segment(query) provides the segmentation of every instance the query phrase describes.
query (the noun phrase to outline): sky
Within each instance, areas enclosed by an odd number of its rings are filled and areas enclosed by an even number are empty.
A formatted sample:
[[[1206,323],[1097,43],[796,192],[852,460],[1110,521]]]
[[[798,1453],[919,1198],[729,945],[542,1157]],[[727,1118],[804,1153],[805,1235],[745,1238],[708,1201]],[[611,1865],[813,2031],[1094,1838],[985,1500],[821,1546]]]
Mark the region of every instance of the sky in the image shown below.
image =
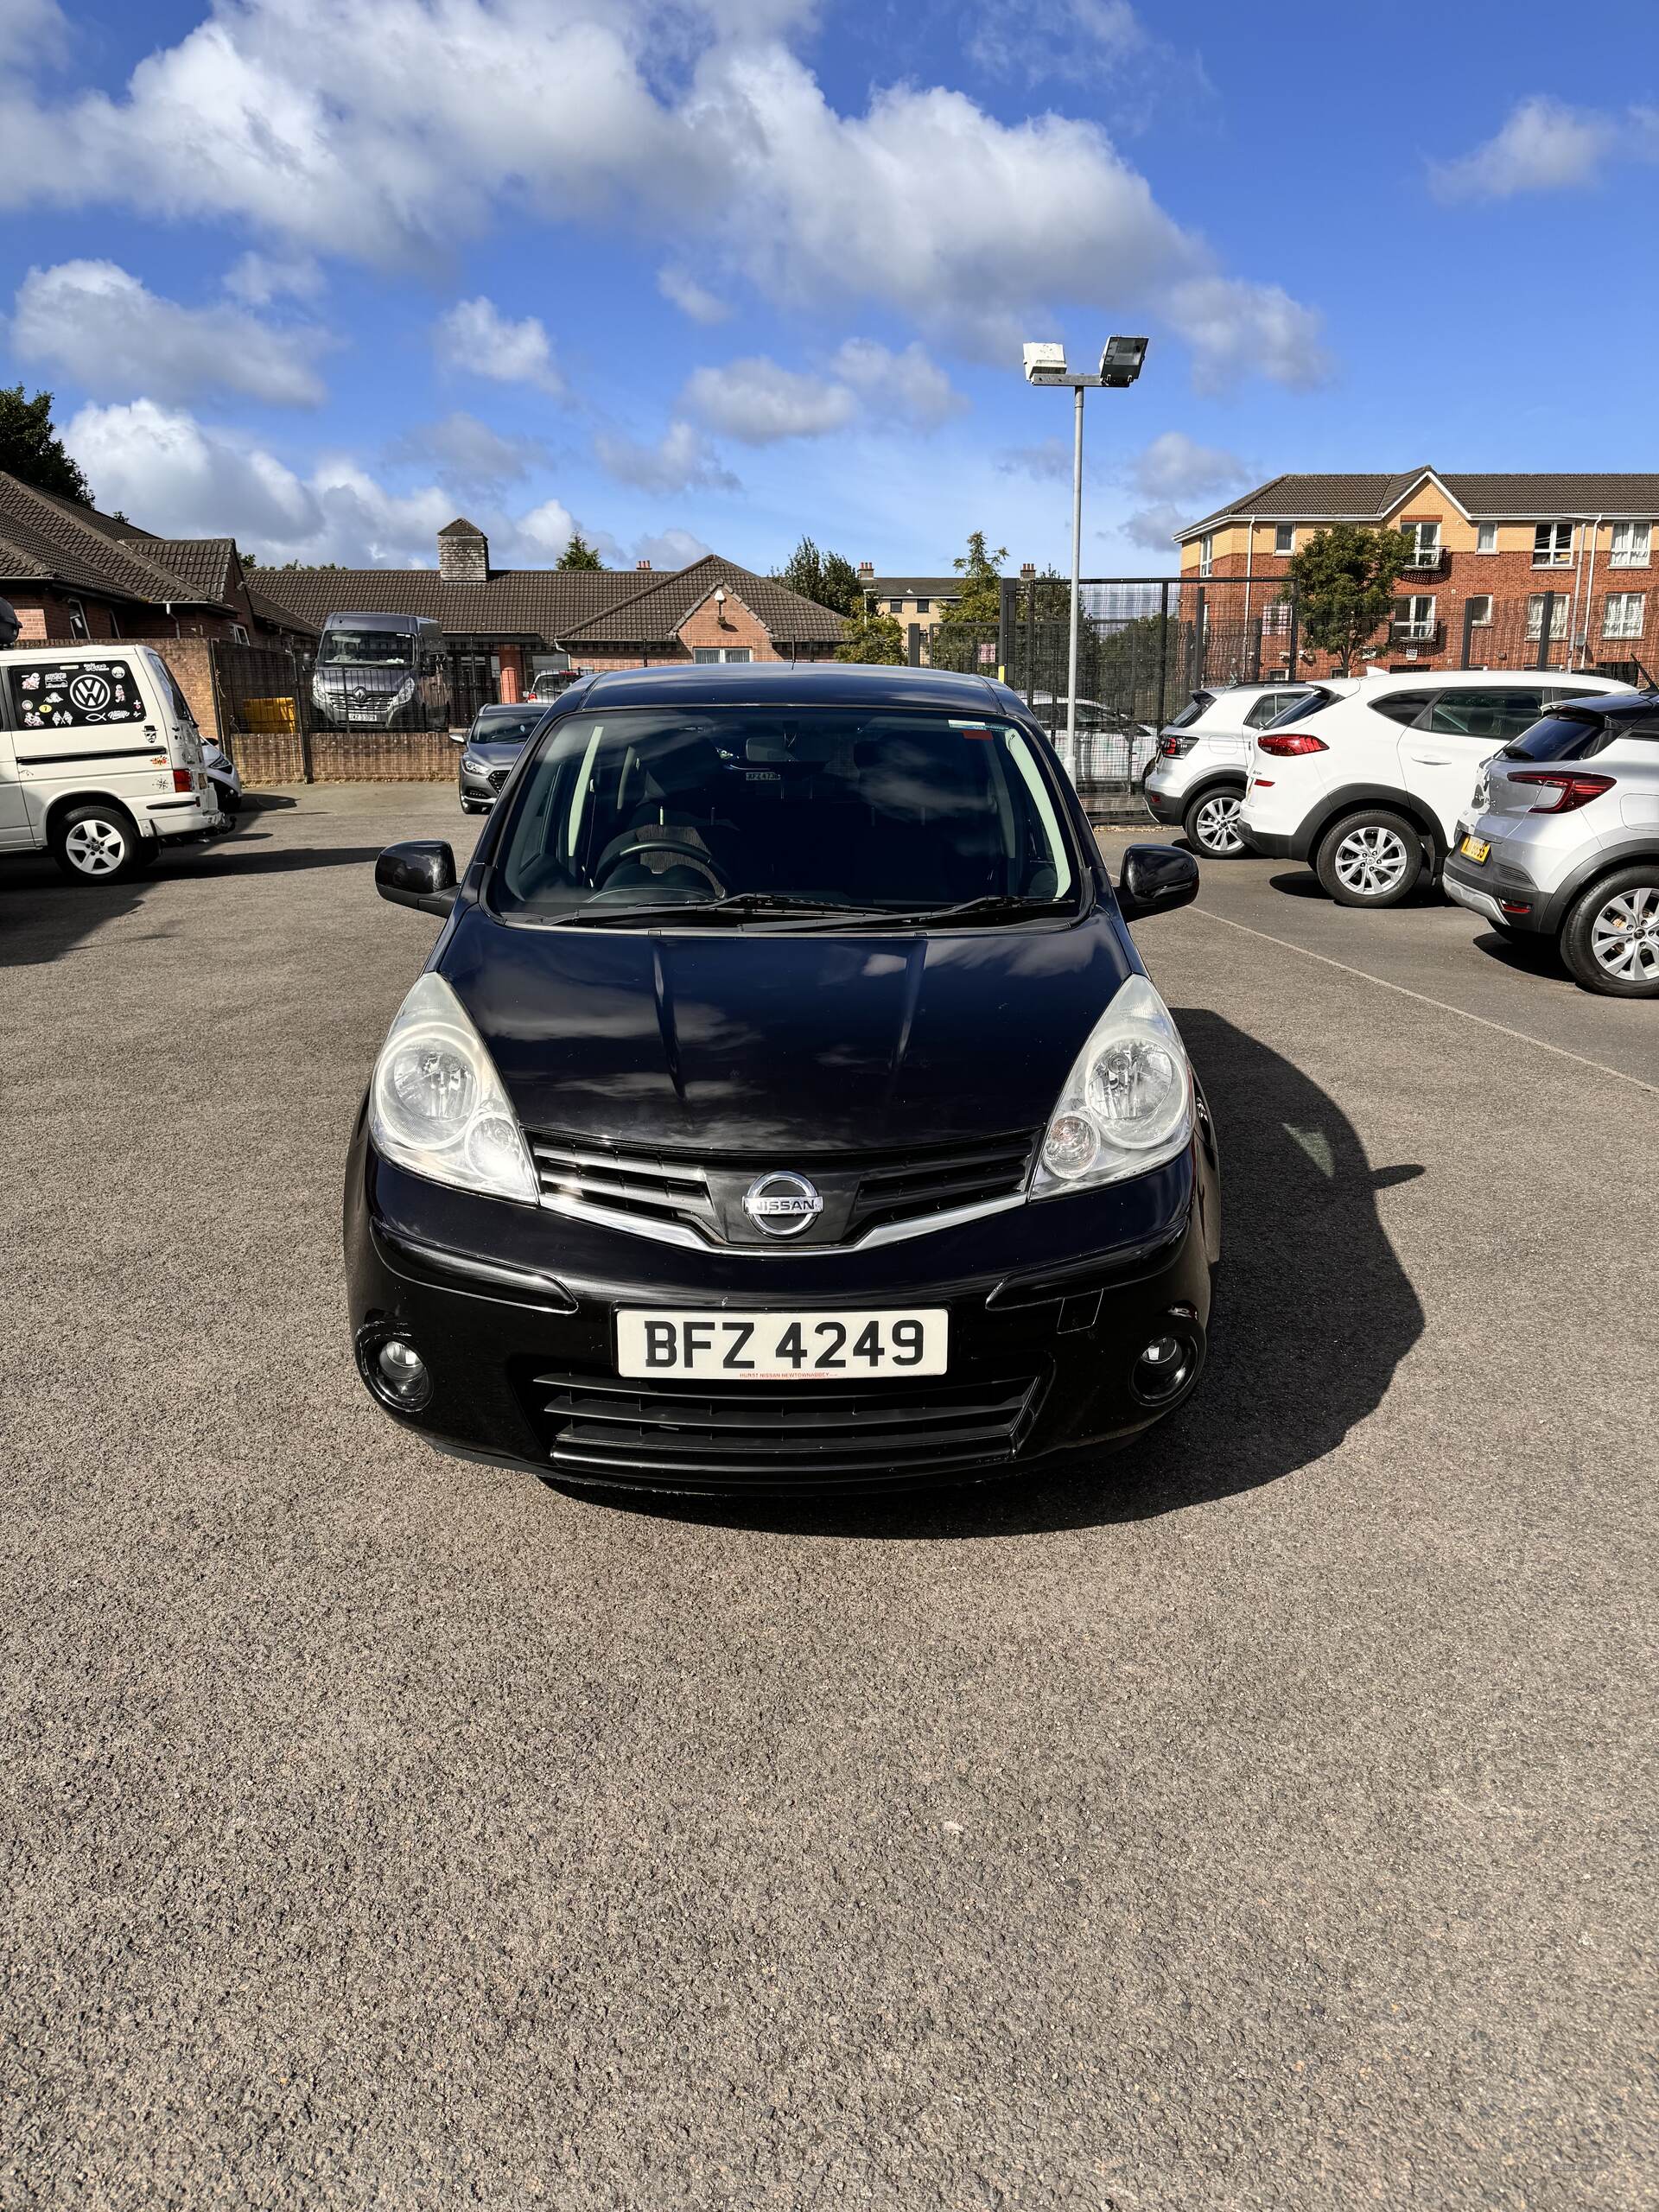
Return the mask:
[[[1169,574],[1173,528],[1282,469],[1654,469],[1659,13],[1649,0],[1457,0],[1426,18],[1287,0],[0,0],[0,383],[42,387],[99,501],[162,535],[232,535],[256,558],[430,565],[438,527],[461,512],[486,529],[497,565],[544,565],[580,531],[611,563],[675,565],[710,549],[761,570],[781,564],[801,534],[881,572],[944,572],[976,527],[1017,562],[1069,566],[1071,396],[1023,384],[1021,339],[1058,339],[1086,366],[1113,330],[1149,336],[1141,383],[1087,401],[1084,573]]]

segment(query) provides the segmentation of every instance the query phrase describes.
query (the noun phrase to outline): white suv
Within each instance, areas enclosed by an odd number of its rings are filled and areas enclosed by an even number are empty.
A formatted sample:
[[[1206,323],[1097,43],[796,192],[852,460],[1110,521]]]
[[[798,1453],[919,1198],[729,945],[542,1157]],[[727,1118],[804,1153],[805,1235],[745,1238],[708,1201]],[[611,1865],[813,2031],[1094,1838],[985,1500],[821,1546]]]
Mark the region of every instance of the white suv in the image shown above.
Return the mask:
[[[1243,684],[1196,691],[1188,704],[1164,727],[1143,786],[1147,804],[1160,823],[1180,823],[1191,845],[1203,859],[1217,860],[1240,856],[1247,849],[1236,826],[1248,779],[1253,735],[1310,696],[1311,684]]]
[[[1402,672],[1322,680],[1305,702],[1255,739],[1240,828],[1249,849],[1266,855],[1311,862],[1328,895],[1344,906],[1379,907],[1395,906],[1408,897],[1425,871],[1437,879],[1483,763],[1560,700],[1632,690],[1626,683],[1565,671]]]

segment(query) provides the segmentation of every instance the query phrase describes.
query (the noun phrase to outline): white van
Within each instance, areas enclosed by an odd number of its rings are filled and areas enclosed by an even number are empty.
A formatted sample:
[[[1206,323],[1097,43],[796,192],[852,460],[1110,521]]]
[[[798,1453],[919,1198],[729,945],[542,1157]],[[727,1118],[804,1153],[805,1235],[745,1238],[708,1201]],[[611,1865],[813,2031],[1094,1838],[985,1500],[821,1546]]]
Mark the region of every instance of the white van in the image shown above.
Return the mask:
[[[229,828],[204,769],[201,741],[188,703],[160,652],[143,643],[32,645],[0,651],[0,852],[49,849],[67,877],[79,883],[111,883],[131,875],[153,862],[164,842],[196,838]]]

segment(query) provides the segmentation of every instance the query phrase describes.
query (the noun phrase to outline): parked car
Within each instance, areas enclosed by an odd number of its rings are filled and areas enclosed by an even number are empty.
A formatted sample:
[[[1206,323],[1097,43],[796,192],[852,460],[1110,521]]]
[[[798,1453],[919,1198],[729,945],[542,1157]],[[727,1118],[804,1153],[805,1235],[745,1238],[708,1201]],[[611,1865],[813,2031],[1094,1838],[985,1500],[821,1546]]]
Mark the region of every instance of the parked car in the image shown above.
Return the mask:
[[[199,839],[228,827],[205,770],[201,741],[188,703],[165,661],[152,646],[130,643],[32,645],[0,651],[0,850],[50,850],[66,876],[79,884],[113,884],[151,864],[165,842]]]
[[[228,817],[240,811],[244,796],[242,780],[232,760],[215,741],[205,737],[201,740],[204,767],[220,810]]]
[[[1155,751],[1157,734],[1154,726],[1122,708],[1079,696],[1077,702],[1078,779],[1084,784],[1121,784],[1128,788],[1141,774]],[[1031,710],[1057,749],[1066,737],[1069,697],[1039,691],[1032,693]]]
[[[1446,893],[1508,934],[1556,938],[1567,969],[1586,988],[1613,996],[1659,997],[1659,691],[1627,697],[1578,700],[1560,705],[1485,764],[1443,874]]]
[[[538,726],[548,710],[545,702],[533,701],[518,704],[486,706],[480,709],[464,738],[458,768],[459,796],[463,812],[487,812],[505,784],[528,737]]]
[[[1328,895],[1346,906],[1387,907],[1404,900],[1424,875],[1437,879],[1484,760],[1562,700],[1604,694],[1630,695],[1630,685],[1590,674],[1486,671],[1393,674],[1319,681],[1306,699],[1254,738],[1249,787],[1238,824],[1251,850],[1311,863]]]
[[[312,705],[320,727],[338,730],[447,730],[451,703],[450,660],[445,635],[435,621],[407,614],[340,612],[326,617],[312,678]]]
[[[1205,859],[1236,858],[1247,849],[1237,825],[1248,781],[1253,735],[1310,695],[1311,685],[1275,683],[1198,690],[1163,728],[1142,787],[1149,810],[1161,823],[1180,823],[1192,847]]]
[[[1200,1376],[1218,1237],[1217,1166],[1208,1112],[1176,1027],[1143,968],[1127,924],[1192,898],[1198,868],[1185,852],[1131,848],[1115,894],[1085,817],[1039,728],[1014,691],[985,678],[829,663],[610,671],[572,687],[541,726],[459,883],[447,843],[394,845],[376,867],[382,895],[445,918],[435,951],[401,1008],[374,1069],[346,1169],[346,1248],[354,1352],[364,1382],[388,1413],[450,1451],[584,1483],[680,1491],[887,1487],[1023,1471],[1066,1450],[1124,1441],[1184,1400]]]

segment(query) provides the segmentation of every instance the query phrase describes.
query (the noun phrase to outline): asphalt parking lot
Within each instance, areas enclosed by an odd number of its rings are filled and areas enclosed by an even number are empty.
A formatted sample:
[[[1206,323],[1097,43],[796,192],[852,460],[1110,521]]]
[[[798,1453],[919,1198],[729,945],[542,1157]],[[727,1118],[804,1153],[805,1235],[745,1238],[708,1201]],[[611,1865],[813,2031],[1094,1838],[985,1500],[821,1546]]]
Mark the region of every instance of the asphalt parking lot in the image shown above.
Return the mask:
[[[372,855],[399,835],[472,836],[447,787],[315,789],[251,813],[237,837],[105,894],[63,887],[45,861],[0,862],[8,1269],[0,1414],[0,1805],[10,1919],[0,2024],[0,2203],[23,2206],[741,2208],[1287,2212],[1345,2205],[1612,2209],[1653,2203],[1654,1451],[1659,1267],[1659,1009],[1587,999],[1554,971],[1481,950],[1473,918],[1439,906],[1357,916],[1299,895],[1283,862],[1208,870],[1198,905],[1138,933],[1211,1095],[1224,1150],[1227,1254],[1205,1386],[1140,1452],[1058,1483],[835,1508],[627,1510],[429,1454],[377,1414],[349,1360],[338,1253],[340,1162],[369,1064],[437,925],[373,896]]]

